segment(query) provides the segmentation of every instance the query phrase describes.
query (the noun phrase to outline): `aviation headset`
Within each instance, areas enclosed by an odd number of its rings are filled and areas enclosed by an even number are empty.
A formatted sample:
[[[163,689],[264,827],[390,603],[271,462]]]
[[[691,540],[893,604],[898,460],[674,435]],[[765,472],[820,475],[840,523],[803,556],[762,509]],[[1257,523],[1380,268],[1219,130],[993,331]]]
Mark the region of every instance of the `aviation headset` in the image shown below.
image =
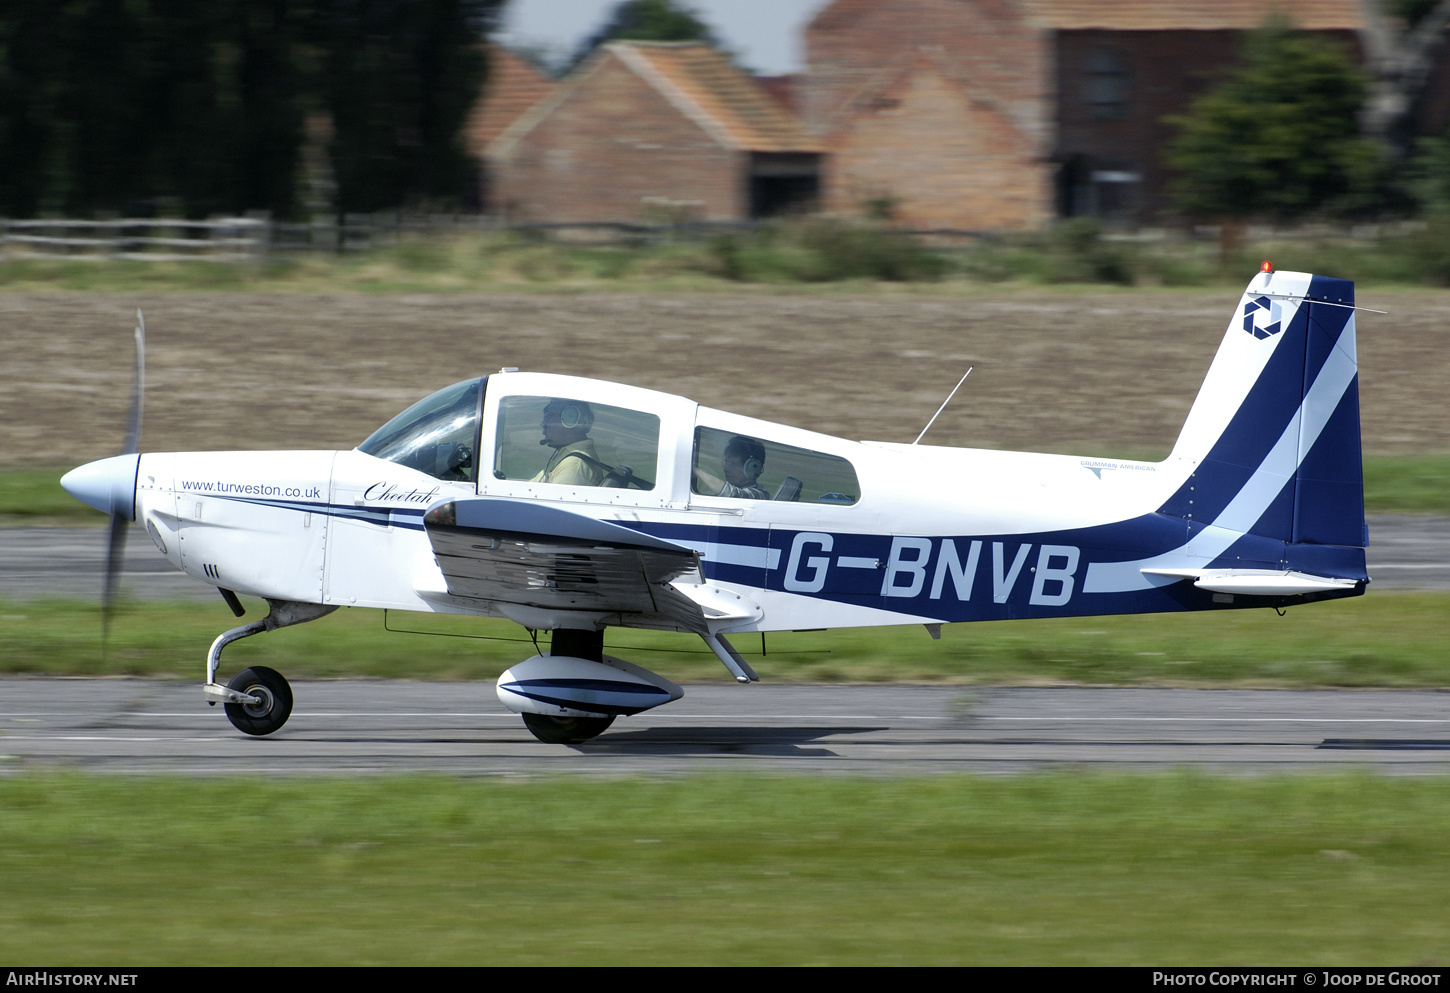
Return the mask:
[[[559,411],[559,422],[566,429],[573,429],[582,427],[587,430],[591,427],[594,419],[592,413],[587,404],[580,402],[566,401]]]
[[[744,436],[736,435],[726,446],[725,455],[734,452],[742,457],[742,470],[745,476],[752,479],[758,478],[764,467],[763,455],[763,447],[759,442]],[[756,452],[762,452],[757,456]]]

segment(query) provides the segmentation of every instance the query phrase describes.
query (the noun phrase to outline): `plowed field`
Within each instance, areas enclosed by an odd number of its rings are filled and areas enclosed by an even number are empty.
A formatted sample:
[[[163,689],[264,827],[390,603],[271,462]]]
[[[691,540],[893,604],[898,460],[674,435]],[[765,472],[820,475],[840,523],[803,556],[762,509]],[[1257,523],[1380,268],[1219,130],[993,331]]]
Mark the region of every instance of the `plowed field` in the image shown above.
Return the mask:
[[[0,465],[71,465],[114,453],[121,445],[131,366],[131,328],[137,306],[145,308],[149,335],[144,450],[350,448],[403,407],[443,385],[506,366],[598,377],[678,393],[714,406],[849,437],[911,441],[968,365],[976,371],[925,440],[937,444],[1157,458],[1169,450],[1236,303],[1237,292],[1087,292],[1012,290],[963,297],[927,294],[827,295],[770,293],[481,295],[93,294],[0,295]],[[1450,293],[1361,293],[1361,304],[1392,312],[1358,315],[1363,428],[1367,452],[1450,452],[1444,395],[1450,382]]]

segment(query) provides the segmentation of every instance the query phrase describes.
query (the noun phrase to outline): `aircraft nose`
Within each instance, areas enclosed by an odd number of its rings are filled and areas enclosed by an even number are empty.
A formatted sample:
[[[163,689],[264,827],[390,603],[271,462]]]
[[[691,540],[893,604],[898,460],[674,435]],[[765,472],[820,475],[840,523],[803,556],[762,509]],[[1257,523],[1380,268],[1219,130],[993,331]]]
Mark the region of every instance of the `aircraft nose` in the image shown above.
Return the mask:
[[[72,496],[84,503],[107,514],[118,514],[127,520],[135,520],[135,494],[140,455],[135,453],[98,460],[81,466],[65,474],[60,481],[63,488]]]

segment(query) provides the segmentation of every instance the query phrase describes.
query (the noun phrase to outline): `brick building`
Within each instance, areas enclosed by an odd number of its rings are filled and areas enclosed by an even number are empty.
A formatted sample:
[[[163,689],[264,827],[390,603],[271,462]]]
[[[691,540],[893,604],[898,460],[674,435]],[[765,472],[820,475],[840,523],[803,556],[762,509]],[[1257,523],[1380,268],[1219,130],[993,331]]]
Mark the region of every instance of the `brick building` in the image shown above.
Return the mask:
[[[1161,152],[1173,133],[1162,118],[1179,112],[1235,62],[1245,32],[1261,26],[1276,5],[1257,0],[835,0],[806,27],[807,70],[798,99],[803,123],[827,151],[824,204],[832,210],[853,211],[870,202],[891,201],[898,219],[913,226],[996,229],[1036,227],[1056,215],[1152,216],[1166,205],[1167,175]],[[1333,38],[1358,58],[1360,33],[1365,27],[1362,0],[1284,0],[1276,6],[1300,28]],[[1442,58],[1420,115],[1420,134],[1444,128],[1450,85]]]
[[[506,127],[531,107],[550,95],[557,84],[527,60],[506,48],[495,45],[488,45],[488,77],[481,95],[472,108],[464,128],[465,145],[470,154],[482,158],[487,145],[500,135]]]
[[[823,9],[805,29],[807,65],[799,98],[804,126],[821,139],[827,154],[824,203],[829,209],[851,212],[870,202],[891,202],[899,220],[918,227],[1017,228],[1039,226],[1051,216],[1051,178],[1043,150],[1050,146],[1050,61],[1039,30],[1029,21],[1017,0],[837,0]]]
[[[1096,5],[1083,0],[1053,0],[1040,4],[1051,18],[1050,39],[1054,79],[1054,130],[1048,164],[1054,173],[1054,207],[1059,216],[1151,217],[1168,207],[1169,174],[1162,152],[1178,132],[1163,118],[1186,111],[1191,101],[1220,79],[1236,63],[1246,32],[1262,25],[1271,8],[1244,0],[1225,0],[1160,3],[1131,0]],[[1362,58],[1358,36],[1364,25],[1362,0],[1300,0],[1282,6],[1297,27],[1331,40],[1357,61]]]
[[[814,203],[820,187],[820,145],[799,126],[786,108],[718,52],[700,43],[615,42],[602,47],[544,98],[513,121],[485,147],[492,207],[514,221],[634,221],[666,212],[703,220],[732,220],[763,216]]]
[[[501,46],[488,45],[488,77],[481,95],[474,105],[465,124],[463,134],[465,149],[483,165],[487,146],[526,111],[550,95],[557,84],[524,58]],[[492,180],[486,168],[482,168],[480,185],[483,207],[488,210],[492,205]]]

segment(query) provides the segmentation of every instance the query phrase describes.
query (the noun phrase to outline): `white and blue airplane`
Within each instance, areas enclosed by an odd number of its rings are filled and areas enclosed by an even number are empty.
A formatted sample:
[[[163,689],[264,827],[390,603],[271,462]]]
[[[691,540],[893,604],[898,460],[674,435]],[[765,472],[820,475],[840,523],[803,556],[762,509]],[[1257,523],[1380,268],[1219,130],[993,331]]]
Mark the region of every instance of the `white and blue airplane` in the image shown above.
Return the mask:
[[[595,737],[616,720],[680,698],[680,686],[603,651],[603,631],[612,626],[691,632],[701,637],[739,683],[759,678],[726,638],[733,634],[848,626],[927,625],[983,620],[1284,606],[1362,594],[1367,585],[1353,283],[1271,268],[1267,262],[1242,297],[1177,442],[1165,461],[1149,462],[848,440],[704,407],[682,397],[602,381],[507,369],[440,389],[391,420],[354,450],[138,453],[143,333],[138,326],[137,382],[126,454],[75,468],[61,482],[77,499],[113,515],[112,575],[127,522],[139,521],[172,564],[218,589],[240,617],[239,592],[266,599],[269,616],[219,635],[207,656],[204,692],[245,733],[264,736],[283,726],[293,708],[290,686],[275,670],[252,666],[222,685],[217,676],[223,647],[238,639],[324,616],[342,606],[503,617],[551,637],[548,650],[509,668],[497,681],[498,696],[544,742],[573,743]]]

